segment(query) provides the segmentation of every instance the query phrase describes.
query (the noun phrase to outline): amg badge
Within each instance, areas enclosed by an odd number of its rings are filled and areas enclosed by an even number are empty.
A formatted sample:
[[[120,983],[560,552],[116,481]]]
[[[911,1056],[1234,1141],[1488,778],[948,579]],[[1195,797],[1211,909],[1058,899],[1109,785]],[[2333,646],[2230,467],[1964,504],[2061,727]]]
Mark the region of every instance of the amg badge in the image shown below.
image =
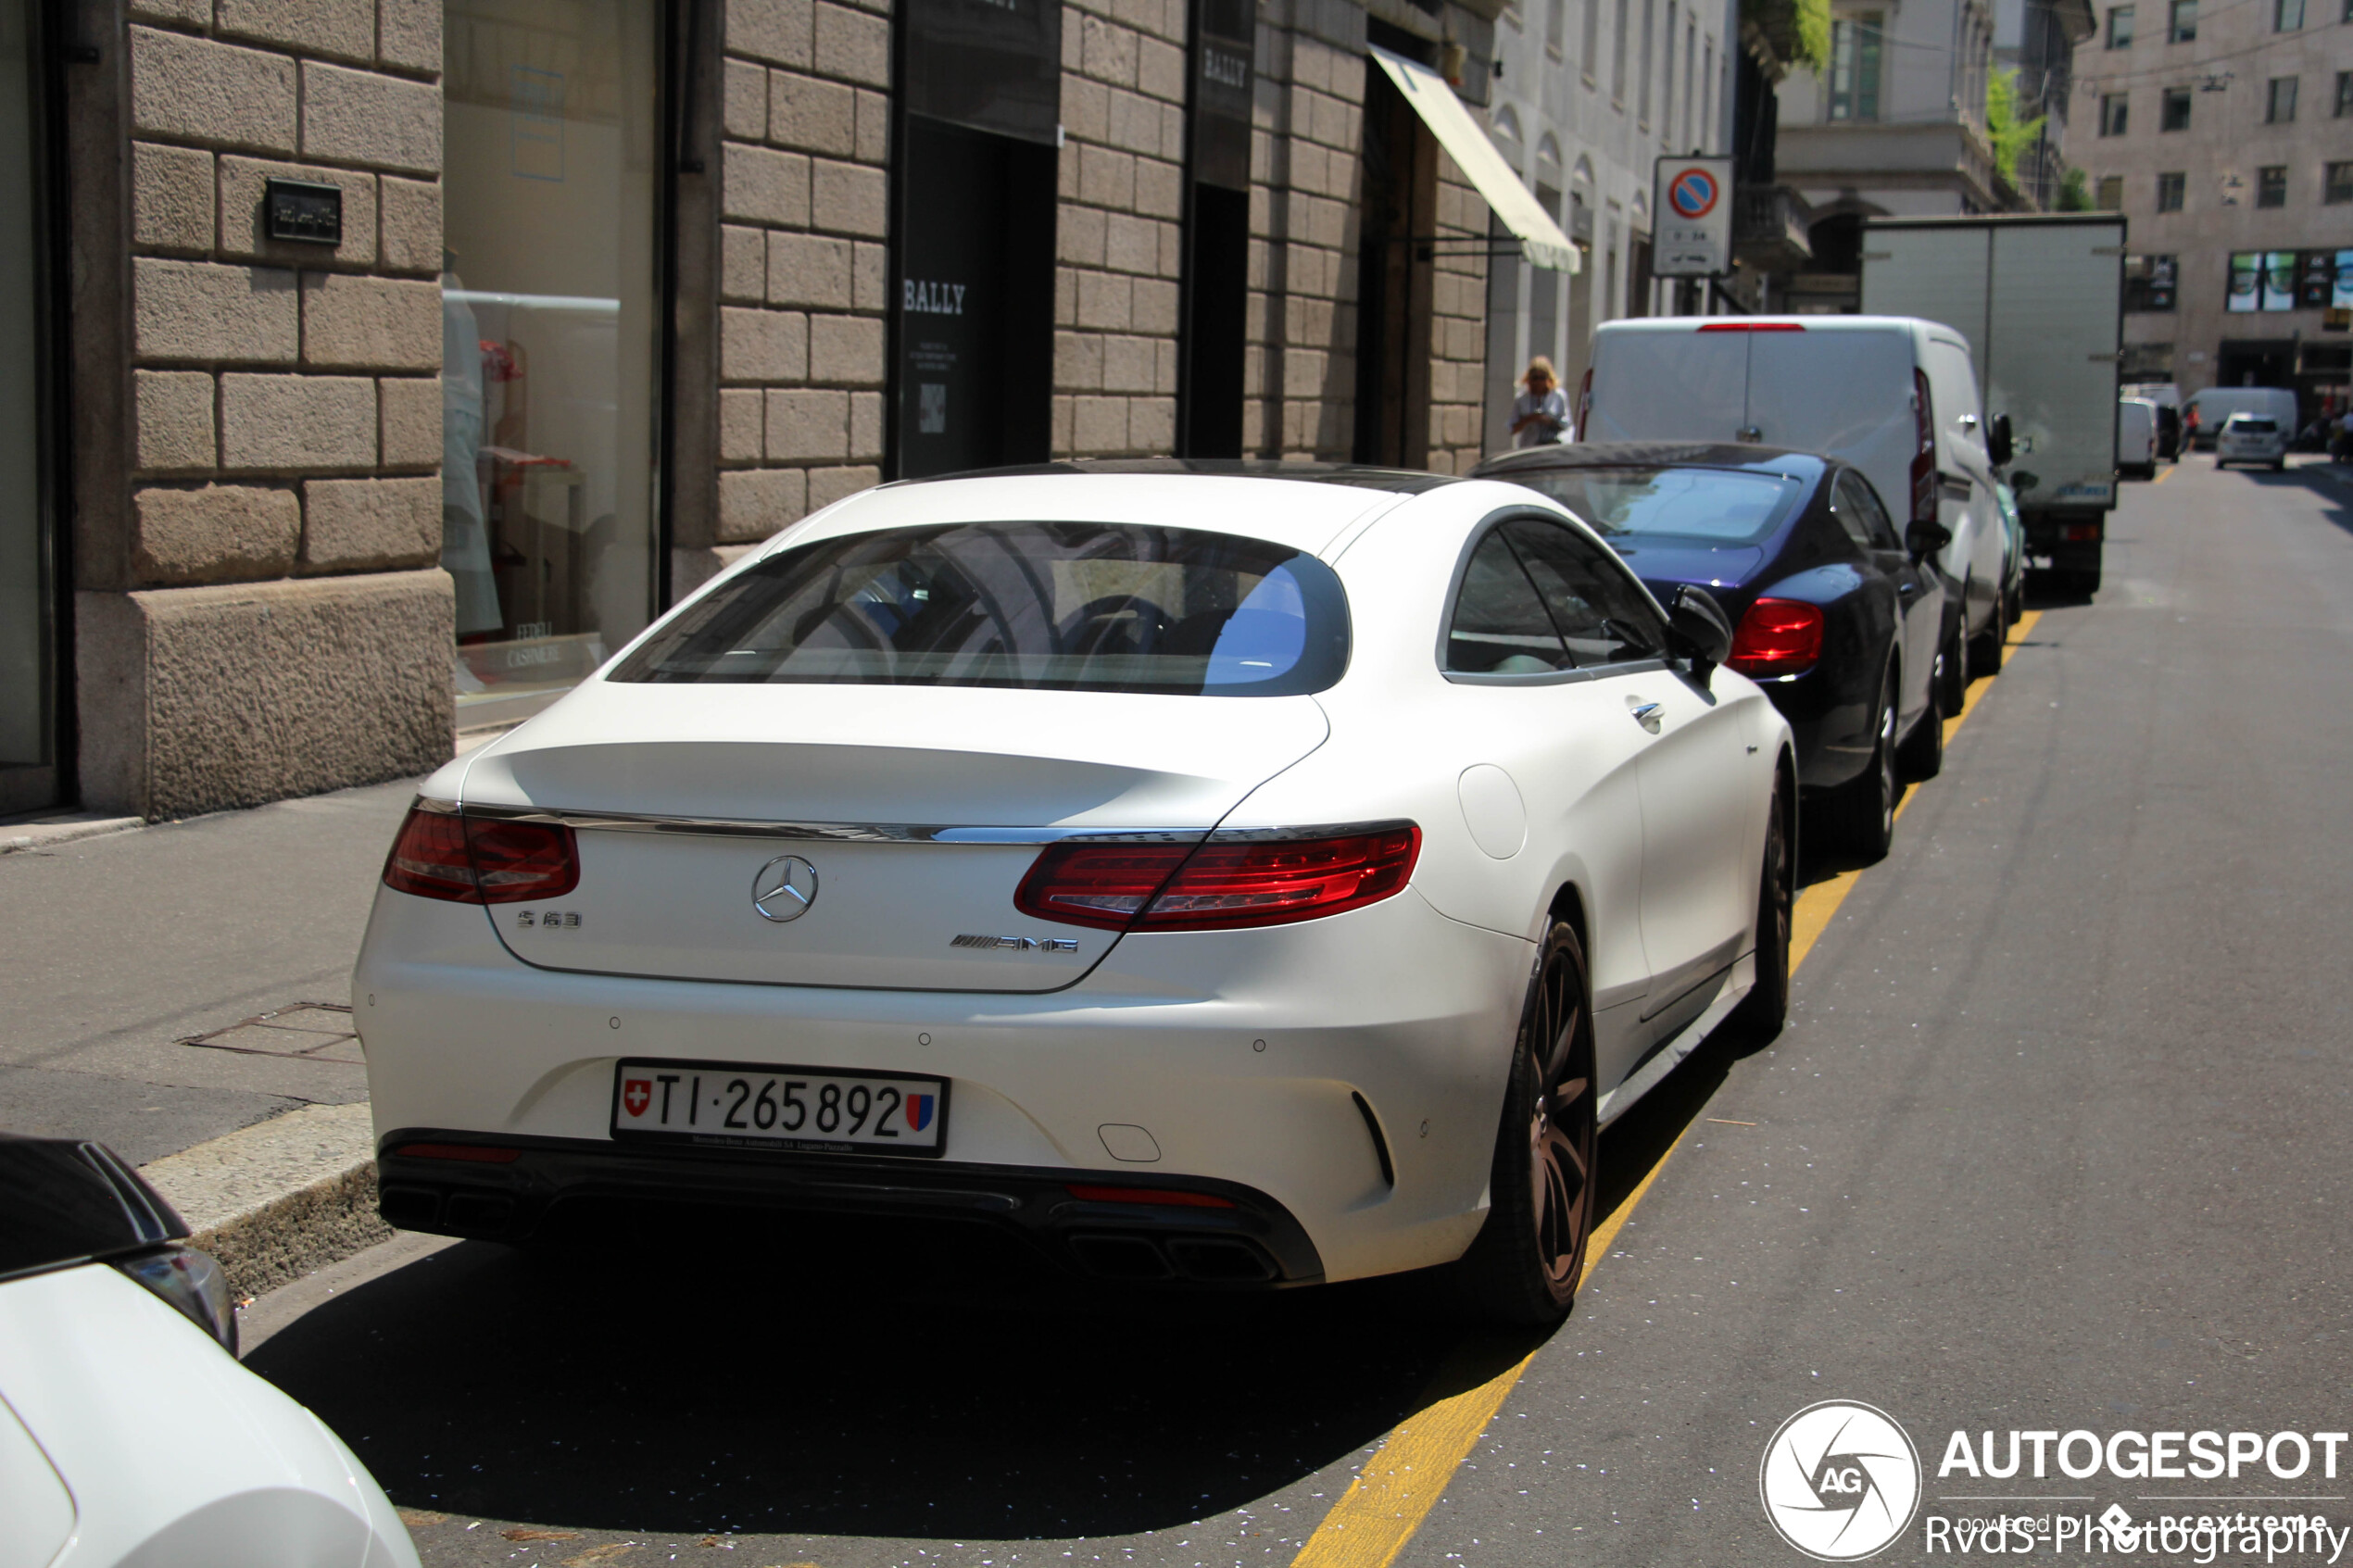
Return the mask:
[[[1037,938],[1022,936],[964,934],[953,936],[950,946],[956,947],[1071,953],[1077,952],[1078,945],[1076,938]]]

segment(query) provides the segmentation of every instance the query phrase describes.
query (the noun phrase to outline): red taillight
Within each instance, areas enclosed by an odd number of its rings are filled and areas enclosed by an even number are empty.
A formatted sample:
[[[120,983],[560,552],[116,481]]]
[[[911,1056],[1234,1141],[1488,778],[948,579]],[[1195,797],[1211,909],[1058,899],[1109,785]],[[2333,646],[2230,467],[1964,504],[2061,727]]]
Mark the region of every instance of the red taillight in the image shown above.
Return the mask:
[[[1936,521],[1938,517],[1933,406],[1929,382],[1923,370],[1915,369],[1916,454],[1911,465],[1912,521]]]
[[[467,903],[521,902],[561,896],[576,888],[580,871],[573,830],[550,824],[476,819],[412,807],[394,843],[382,873],[384,885],[417,896]]]
[[[1799,673],[1811,670],[1821,657],[1825,620],[1821,609],[1813,604],[1767,597],[1755,601],[1742,619],[1725,664],[1753,679]]]
[[[1589,425],[1592,402],[1592,394],[1593,372],[1590,366],[1581,376],[1575,412],[1575,439],[1580,443],[1590,441]]]
[[[1196,848],[1173,845],[1061,845],[1047,848],[1024,880],[1014,900],[1019,910],[1044,920],[1113,929],[1232,929],[1318,918],[1371,904],[1404,888],[1418,854],[1419,828],[1408,825],[1370,833],[1275,843],[1211,843]]]
[[[1170,1206],[1233,1209],[1238,1206],[1231,1200],[1215,1195],[1176,1189],[1138,1188],[1115,1186],[1068,1185],[1065,1190],[1072,1196],[1085,1201]]]
[[[1806,329],[1800,323],[1785,321],[1751,321],[1733,320],[1708,322],[1697,328],[1699,332],[1802,332]]]

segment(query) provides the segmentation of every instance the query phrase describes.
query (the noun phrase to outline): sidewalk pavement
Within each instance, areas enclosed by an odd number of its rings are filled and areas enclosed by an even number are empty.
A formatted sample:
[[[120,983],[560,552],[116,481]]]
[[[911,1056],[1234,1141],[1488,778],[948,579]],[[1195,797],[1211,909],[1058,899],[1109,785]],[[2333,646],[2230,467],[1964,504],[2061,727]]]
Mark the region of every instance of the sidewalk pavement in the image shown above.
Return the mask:
[[[145,1172],[223,1261],[241,1295],[255,1295],[389,1235],[376,1218],[364,1063],[348,1023],[348,979],[386,850],[418,781],[407,780],[150,827],[85,817],[0,825],[0,921],[9,961],[0,967],[0,1130],[100,1141]]]

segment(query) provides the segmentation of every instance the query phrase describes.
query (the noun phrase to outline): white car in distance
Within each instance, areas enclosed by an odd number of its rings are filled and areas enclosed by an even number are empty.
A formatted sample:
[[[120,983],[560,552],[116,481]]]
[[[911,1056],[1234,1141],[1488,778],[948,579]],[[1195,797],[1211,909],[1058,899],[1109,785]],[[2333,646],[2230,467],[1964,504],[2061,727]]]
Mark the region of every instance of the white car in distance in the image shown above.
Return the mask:
[[[1567,1310],[1593,1213],[1596,1133],[1737,1007],[1778,1028],[1786,991],[1795,804],[1790,729],[1755,684],[1720,666],[1730,632],[1703,594],[1664,610],[1593,533],[1522,486],[1363,470],[1158,461],[898,483],[861,494],[800,522],[695,595],[550,710],[430,778],[391,851],[355,975],[388,1221],[404,1228],[521,1241],[569,1201],[597,1196],[986,1218],[1096,1275],[1275,1287],[1451,1264],[1469,1306],[1492,1319],[1545,1323]]]
[[[2239,413],[2230,415],[2216,436],[2217,469],[2234,463],[2263,463],[2277,471],[2283,470],[2288,446],[2288,433],[2278,419],[2270,414]]]
[[[182,1245],[187,1227],[142,1178],[99,1144],[0,1135],[0,1562],[65,1568],[232,1563],[258,1568],[418,1568],[415,1548],[383,1491],[351,1451],[315,1416],[236,1361],[236,1321],[224,1277],[213,1258]]]

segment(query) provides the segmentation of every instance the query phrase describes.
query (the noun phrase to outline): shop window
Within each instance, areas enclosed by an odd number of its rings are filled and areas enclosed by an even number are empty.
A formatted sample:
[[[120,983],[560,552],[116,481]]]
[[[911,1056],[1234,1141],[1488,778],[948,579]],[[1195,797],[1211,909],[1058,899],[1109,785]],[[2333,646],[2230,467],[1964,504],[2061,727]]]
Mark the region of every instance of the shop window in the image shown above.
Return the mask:
[[[2123,311],[2135,314],[2170,313],[2176,309],[2178,272],[2178,256],[2169,254],[2130,256],[2126,257]]]
[[[2161,101],[2160,130],[2165,133],[2189,130],[2194,91],[2185,87],[2165,89]]]
[[[2109,7],[2107,17],[2106,47],[2111,50],[2128,49],[2133,42],[2135,13],[2134,6],[2130,4]]]
[[[447,0],[445,12],[444,556],[457,590],[459,725],[523,718],[593,670],[648,621],[656,587],[655,450],[658,410],[661,8],[629,0]]]
[[[2195,42],[2197,36],[2198,0],[2171,0],[2169,10],[2168,43],[2178,44]]]
[[[2353,202],[2353,161],[2332,161],[2324,165],[2323,201],[2324,205],[2343,205]]]
[[[2156,210],[2160,213],[2183,211],[2184,206],[2186,177],[2184,172],[2164,172],[2158,176]]]
[[[2296,118],[2298,79],[2295,77],[2271,78],[2268,83],[2266,105],[2266,122],[2272,124],[2292,123]]]
[[[2122,176],[2100,176],[2095,188],[2095,209],[2107,211],[2122,211],[2124,181]]]
[[[42,194],[37,133],[37,58],[31,31],[36,7],[28,0],[0,0],[0,816],[47,807],[57,801],[56,733],[57,652],[49,508],[43,481],[46,414],[42,352]]]
[[[2127,134],[2129,104],[2127,94],[2104,94],[2099,101],[2099,134],[2104,137],[2119,137]]]
[[[2258,169],[2258,194],[2257,205],[2259,208],[2272,208],[2284,207],[2286,204],[2287,170],[2285,166],[2266,166]]]
[[[1833,121],[1876,121],[1880,114],[1883,12],[1858,13],[1833,20],[1829,118]]]

